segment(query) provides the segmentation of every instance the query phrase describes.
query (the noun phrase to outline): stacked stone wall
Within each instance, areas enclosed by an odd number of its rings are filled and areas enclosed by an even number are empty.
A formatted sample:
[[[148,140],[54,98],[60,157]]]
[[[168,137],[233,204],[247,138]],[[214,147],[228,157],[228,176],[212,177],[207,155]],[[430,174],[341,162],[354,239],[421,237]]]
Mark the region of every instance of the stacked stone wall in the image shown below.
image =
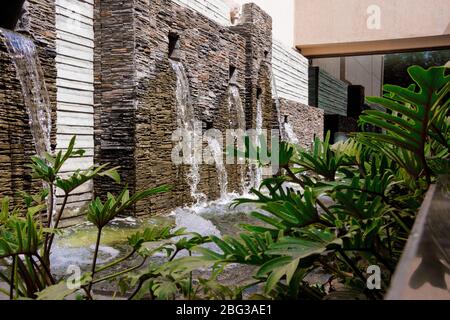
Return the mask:
[[[281,117],[284,122],[286,120],[292,127],[295,134],[299,141],[299,145],[303,148],[310,149],[315,138],[323,139],[324,133],[324,112],[322,109],[305,105],[300,103],[285,99],[280,99],[280,103]]]
[[[4,40],[0,32],[0,68],[1,72],[0,83],[0,197],[9,196],[12,200],[12,205],[17,205],[21,203],[20,191],[31,193],[43,188],[41,183],[31,180],[31,171],[26,165],[30,163],[30,157],[35,154],[33,141],[29,126],[29,119],[24,102],[22,90],[13,61],[7,52]],[[55,29],[55,8],[53,0],[27,0],[24,5],[24,14],[18,24],[16,31],[33,39],[37,49],[51,103],[52,113],[52,147],[55,148],[56,138],[56,70],[55,63],[56,49],[55,40],[56,36]]]
[[[177,58],[183,63],[187,73],[195,116],[202,124],[204,130],[213,128],[225,133],[226,129],[232,129],[236,110],[229,110],[229,94],[230,68],[236,71],[236,84],[240,89],[241,98],[247,111],[249,103],[255,110],[257,86],[263,86],[265,113],[265,127],[270,128],[273,122],[269,72],[271,40],[270,19],[265,16],[257,21],[266,27],[264,40],[253,35],[245,37],[241,33],[219,24],[198,13],[167,0],[138,0],[127,2],[126,6],[115,1],[102,0],[96,2],[95,11],[95,91],[95,158],[97,163],[110,163],[121,166],[121,174],[133,192],[163,184],[172,185],[172,191],[139,204],[135,211],[139,214],[158,214],[191,202],[190,189],[185,180],[189,166],[176,166],[172,161],[172,134],[176,129],[176,76],[169,63],[169,35],[179,38]],[[218,176],[215,165],[201,165],[201,179],[198,190],[213,200],[219,196]],[[240,191],[240,170],[238,166],[228,165],[228,191]],[[106,191],[117,191],[120,186],[112,187],[109,180],[98,179],[95,184],[95,193],[104,195]],[[251,76],[248,69],[249,53],[258,63],[252,63]],[[256,121],[248,120],[249,129]],[[254,117],[254,112],[248,112],[246,117]],[[257,51],[258,41],[261,47],[264,42],[264,47]],[[251,84],[255,86],[247,96]],[[263,30],[255,25],[254,30]]]

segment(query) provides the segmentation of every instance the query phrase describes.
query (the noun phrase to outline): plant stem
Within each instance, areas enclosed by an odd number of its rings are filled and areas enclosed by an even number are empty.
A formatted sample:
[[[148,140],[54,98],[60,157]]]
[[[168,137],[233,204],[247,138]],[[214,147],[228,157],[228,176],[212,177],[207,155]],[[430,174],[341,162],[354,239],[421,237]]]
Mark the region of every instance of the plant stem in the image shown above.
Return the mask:
[[[27,264],[32,278],[34,282],[38,286],[39,290],[40,291],[44,289],[45,287],[46,281],[46,277],[42,273],[42,271],[36,263],[31,255],[27,255],[25,258],[26,264]]]
[[[9,296],[10,300],[13,300],[14,298],[14,287],[16,268],[17,265],[16,260],[16,255],[14,255],[13,258],[13,263],[11,272],[10,285],[10,289]]]
[[[90,283],[89,282],[88,290],[89,294],[91,292],[92,286],[94,282],[94,278],[96,265],[97,259],[100,243],[102,231],[102,228],[98,228],[97,238],[95,248],[92,265],[91,274],[92,279]]]
[[[128,299],[128,300],[132,300],[137,294],[140,290],[145,282],[146,281],[155,275],[149,275],[147,274],[140,277],[138,286],[136,288],[133,292]]]
[[[47,227],[50,228],[52,223],[52,218],[54,203],[54,192],[53,183],[50,183],[49,186],[49,207],[47,221]]]
[[[408,234],[410,234],[411,231],[405,224],[402,220],[400,216],[398,216],[396,212],[392,212],[394,219],[404,231]]]
[[[18,255],[16,255],[16,261],[18,269],[19,272],[26,285],[27,297],[32,298],[36,297],[34,293],[38,291],[38,289],[33,282],[32,278],[31,278],[29,273],[27,271],[26,267]],[[16,290],[18,289],[16,286]]]
[[[362,284],[366,284],[367,280],[362,273],[356,266],[351,259],[347,256],[343,250],[340,249],[336,251],[342,256],[345,261],[355,273],[361,280],[364,283]],[[366,290],[364,291],[368,298],[375,300],[377,299],[376,296],[370,291]]]
[[[51,228],[53,211],[54,203],[54,196],[53,183],[49,183],[49,206],[47,212],[48,215],[47,220],[47,228]],[[44,258],[46,261],[50,259],[49,258],[46,253],[48,243],[50,234],[49,236],[48,232],[45,236],[44,249]]]
[[[96,272],[97,273],[101,272],[114,266],[122,262],[127,260],[133,256],[136,252],[136,251],[134,248],[129,254],[124,257],[112,262],[108,264],[103,266],[103,267],[97,269]]]
[[[191,299],[192,283],[192,274],[193,276],[192,270],[189,274],[189,280],[188,297],[188,301],[192,300]],[[189,249],[189,256],[192,256],[192,253]]]
[[[174,259],[180,251],[181,250],[176,249],[178,250],[175,250],[175,251],[168,261],[170,262],[174,260]]]
[[[69,194],[65,194],[63,202],[61,207],[56,217],[55,222],[54,229],[57,229],[61,218],[68,200]],[[53,233],[51,234],[50,234],[48,243],[45,248],[44,255],[44,256],[48,261],[50,259],[51,249],[53,242],[55,234]]]
[[[90,285],[95,284],[111,279],[116,278],[116,277],[133,271],[142,267],[145,262],[146,262],[147,258],[144,258],[142,262],[140,264],[130,268],[126,269],[114,274],[109,275],[94,281],[92,281]]]
[[[56,282],[48,266],[45,262],[43,258],[38,254],[35,254],[35,255],[38,259],[47,276],[50,281],[51,284],[55,284]]]

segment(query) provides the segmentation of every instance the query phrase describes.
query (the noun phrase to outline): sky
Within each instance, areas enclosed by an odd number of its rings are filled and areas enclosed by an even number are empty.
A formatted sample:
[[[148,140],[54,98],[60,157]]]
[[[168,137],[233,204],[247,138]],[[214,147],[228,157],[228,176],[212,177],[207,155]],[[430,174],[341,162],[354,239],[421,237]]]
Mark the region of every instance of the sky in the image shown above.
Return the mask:
[[[235,2],[241,5],[245,3],[252,2],[259,6],[270,15],[272,16],[273,22],[273,34],[274,38],[280,41],[287,46],[292,47],[294,46],[294,0],[250,0],[252,1],[244,0],[232,0],[226,2]]]

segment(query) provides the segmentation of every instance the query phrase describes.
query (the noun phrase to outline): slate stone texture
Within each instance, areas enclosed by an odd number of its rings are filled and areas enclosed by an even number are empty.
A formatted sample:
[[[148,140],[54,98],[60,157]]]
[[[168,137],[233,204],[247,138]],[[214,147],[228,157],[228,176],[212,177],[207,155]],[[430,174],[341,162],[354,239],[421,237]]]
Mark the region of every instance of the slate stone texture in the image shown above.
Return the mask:
[[[94,160],[96,164],[108,163],[112,166],[119,166],[123,182],[118,186],[106,177],[94,181],[94,195],[104,197],[108,192],[117,193],[127,184],[132,193],[164,184],[172,186],[172,191],[141,201],[128,213],[136,215],[155,215],[167,213],[176,208],[193,203],[187,183],[188,165],[176,166],[171,159],[173,146],[172,135],[176,128],[176,75],[169,62],[169,39],[177,39],[175,58],[182,62],[186,70],[196,119],[202,123],[203,129],[213,128],[222,131],[237,128],[237,111],[229,106],[230,70],[235,70],[232,82],[238,86],[245,111],[246,129],[255,129],[257,101],[262,101],[263,129],[278,129],[277,113],[273,98],[271,82],[272,66],[272,18],[254,4],[244,4],[242,19],[238,25],[230,27],[220,25],[194,11],[167,0],[94,0],[94,81]],[[34,151],[21,89],[11,60],[0,38],[0,65],[2,72],[0,86],[0,194],[12,196],[19,190],[32,191],[42,187],[32,181],[25,165]],[[52,105],[53,117],[52,143],[55,148],[56,131],[55,0],[27,0],[24,13],[17,30],[33,38],[38,48]],[[281,98],[281,111],[287,115],[302,143],[307,147],[314,134],[320,135],[324,112]],[[215,166],[203,164],[200,169],[201,179],[198,189],[212,200],[220,197],[219,180]],[[241,166],[227,165],[229,192],[241,192]]]
[[[255,5],[244,6],[244,20],[241,26],[230,28],[219,25],[200,14],[167,0],[136,0],[130,1],[96,0],[95,5],[95,159],[97,163],[110,163],[121,166],[121,173],[132,192],[164,184],[172,185],[172,191],[139,203],[135,209],[136,215],[153,215],[167,212],[174,208],[192,203],[189,186],[185,183],[189,166],[178,167],[172,163],[171,155],[174,144],[171,139],[176,127],[176,76],[169,63],[169,36],[178,38],[177,57],[186,69],[196,118],[203,123],[204,129],[211,127],[223,131],[233,127],[234,110],[229,111],[229,91],[230,66],[236,69],[236,83],[240,89],[241,98],[245,105],[247,124],[248,128],[254,128],[257,91],[262,92],[265,128],[272,128],[276,115],[273,109],[270,80],[271,42],[271,18]],[[202,164],[199,190],[213,200],[219,197],[218,179],[215,166]],[[240,167],[229,165],[228,170],[229,191],[239,191]],[[113,186],[109,180],[97,179],[94,188],[97,195],[103,195],[107,192],[117,192],[122,186]]]
[[[316,137],[323,139],[324,135],[324,110],[316,107],[307,106],[297,102],[281,98],[280,100],[280,108],[283,121],[287,120],[291,125],[299,141],[299,145],[305,149],[311,149],[313,142]]]

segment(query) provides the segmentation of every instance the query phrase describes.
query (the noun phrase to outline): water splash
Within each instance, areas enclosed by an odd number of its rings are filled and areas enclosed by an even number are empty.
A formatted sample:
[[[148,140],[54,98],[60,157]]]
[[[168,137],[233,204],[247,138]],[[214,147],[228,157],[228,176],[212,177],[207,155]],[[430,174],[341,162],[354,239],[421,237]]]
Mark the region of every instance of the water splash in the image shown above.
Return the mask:
[[[183,143],[188,144],[186,149],[190,151],[188,155],[184,154],[185,160],[190,165],[190,170],[187,176],[187,181],[190,187],[192,198],[198,203],[206,200],[206,195],[198,191],[198,186],[200,182],[200,169],[201,155],[200,157],[195,153],[196,147],[195,142],[202,138],[196,133],[197,131],[195,125],[196,122],[195,115],[191,100],[189,82],[186,71],[183,64],[179,61],[169,59],[172,68],[176,74],[177,81],[176,90],[176,98],[177,124],[178,128],[183,130]]]
[[[0,33],[4,36],[7,50],[15,66],[17,77],[20,82],[22,90],[24,102],[29,118],[29,123],[31,132],[37,155],[43,157],[46,152],[50,154],[51,148],[51,106],[49,97],[44,80],[44,74],[39,59],[36,47],[32,40],[20,34],[8,30],[0,29]]]

